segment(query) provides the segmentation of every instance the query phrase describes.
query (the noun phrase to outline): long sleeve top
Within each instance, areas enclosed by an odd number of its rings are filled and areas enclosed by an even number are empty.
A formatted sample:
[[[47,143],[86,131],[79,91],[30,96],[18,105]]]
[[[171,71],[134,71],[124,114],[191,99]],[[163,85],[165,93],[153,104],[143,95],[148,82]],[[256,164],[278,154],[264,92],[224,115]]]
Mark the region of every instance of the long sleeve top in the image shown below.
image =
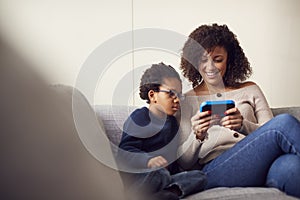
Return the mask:
[[[255,84],[238,89],[233,90],[217,95],[187,96],[185,100],[181,102],[181,113],[176,117],[180,118],[180,131],[181,135],[180,140],[180,147],[178,152],[180,157],[179,160],[180,165],[185,169],[191,168],[196,166],[199,164],[204,164],[215,158],[226,150],[230,148],[246,136],[255,130],[260,126],[271,119],[273,115],[264,95],[259,87]],[[210,127],[207,132],[207,138],[202,142],[196,139],[191,127],[191,117],[195,115],[198,110],[201,103],[208,100],[226,100],[229,99],[234,100],[237,107],[241,113],[244,119],[243,120],[242,128],[238,131],[234,131],[224,127],[217,125]]]
[[[123,165],[127,167],[129,171],[134,170],[146,170],[147,168],[148,161],[152,158],[159,155],[164,157],[168,162],[168,163],[172,163],[176,160],[178,144],[178,124],[176,118],[173,116],[168,116],[163,119],[159,118],[151,113],[148,108],[144,107],[143,108],[137,109],[131,114],[125,122],[123,127],[123,131],[121,141],[119,145],[118,159]]]

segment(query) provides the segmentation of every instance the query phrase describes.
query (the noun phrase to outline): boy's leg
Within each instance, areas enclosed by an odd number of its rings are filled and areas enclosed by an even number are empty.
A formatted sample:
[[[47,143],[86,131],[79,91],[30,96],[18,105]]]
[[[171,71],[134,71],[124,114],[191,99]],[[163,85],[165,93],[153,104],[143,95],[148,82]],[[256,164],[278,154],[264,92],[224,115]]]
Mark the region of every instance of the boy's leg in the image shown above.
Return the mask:
[[[193,170],[189,171],[186,171],[182,172],[172,175],[172,183],[165,189],[179,189],[179,197],[181,198],[188,195],[193,194],[198,192],[203,191],[207,181],[206,178],[206,176],[202,171],[198,170]]]
[[[171,180],[171,176],[168,170],[164,168],[162,168],[157,170],[145,173],[127,174],[123,177],[126,189],[126,192],[130,194],[135,194],[137,190],[138,191],[147,194],[152,194],[164,189],[166,187],[170,184]]]
[[[130,179],[127,179],[125,186],[126,188],[126,195],[128,200],[140,200],[141,195],[145,200],[179,200],[179,198],[176,194],[171,191],[167,190],[165,190],[170,184],[172,180],[171,176],[168,170],[164,168],[161,168],[161,169],[149,172],[148,173],[132,174],[129,175]]]

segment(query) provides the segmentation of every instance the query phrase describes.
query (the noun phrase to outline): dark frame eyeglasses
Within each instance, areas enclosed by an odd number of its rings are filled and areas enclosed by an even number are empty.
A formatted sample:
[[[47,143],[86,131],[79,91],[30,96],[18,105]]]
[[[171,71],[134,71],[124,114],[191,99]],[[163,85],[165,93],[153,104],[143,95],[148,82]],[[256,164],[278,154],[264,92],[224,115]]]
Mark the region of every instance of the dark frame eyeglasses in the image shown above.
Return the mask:
[[[177,98],[181,100],[184,100],[185,99],[185,95],[184,95],[181,93],[177,93],[176,91],[172,90],[167,90],[159,89],[158,92],[164,92],[169,94],[169,97],[174,99]]]

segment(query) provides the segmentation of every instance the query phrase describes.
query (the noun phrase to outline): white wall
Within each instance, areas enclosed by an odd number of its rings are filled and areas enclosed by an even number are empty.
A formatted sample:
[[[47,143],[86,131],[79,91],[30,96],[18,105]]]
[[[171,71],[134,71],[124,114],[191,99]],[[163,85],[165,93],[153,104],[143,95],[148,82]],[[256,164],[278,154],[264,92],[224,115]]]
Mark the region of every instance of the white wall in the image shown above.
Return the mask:
[[[236,0],[223,0],[215,1],[193,0],[184,1],[166,0],[89,0],[85,1],[57,0],[0,0],[0,34],[36,67],[35,68],[51,83],[61,83],[75,86],[82,74],[91,74],[91,78],[85,79],[86,84],[78,86],[84,88],[95,87],[91,94],[87,94],[94,104],[144,104],[139,100],[137,88],[140,75],[145,67],[153,63],[163,61],[178,68],[180,48],[173,50],[159,48],[161,44],[153,42],[153,48],[140,48],[131,53],[138,43],[137,35],[131,34],[134,29],[150,28],[164,32],[174,32],[175,36],[185,37],[199,25],[214,22],[227,25],[237,36],[253,68],[254,73],[251,79],[260,85],[266,96],[271,107],[288,106],[300,106],[300,94],[297,89],[300,85],[300,68],[297,57],[300,44],[300,0],[254,0],[250,1]],[[174,40],[175,48],[183,46],[183,40]],[[118,38],[127,34],[130,38],[121,39],[119,43],[114,43]],[[91,58],[95,68],[86,68]],[[150,41],[151,37],[146,31],[145,40]],[[96,69],[98,63],[108,63]],[[185,82],[184,90],[191,86]],[[109,61],[111,55],[119,55]],[[108,49],[107,53],[99,50]],[[132,95],[136,96],[133,100]]]

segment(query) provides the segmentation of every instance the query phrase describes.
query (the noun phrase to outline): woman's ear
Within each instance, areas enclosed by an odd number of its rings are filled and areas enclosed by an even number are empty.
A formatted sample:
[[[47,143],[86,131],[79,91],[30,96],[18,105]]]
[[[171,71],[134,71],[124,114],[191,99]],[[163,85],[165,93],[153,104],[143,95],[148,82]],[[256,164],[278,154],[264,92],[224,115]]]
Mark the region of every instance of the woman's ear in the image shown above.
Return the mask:
[[[150,103],[156,103],[157,102],[156,99],[156,94],[154,90],[149,90],[148,95],[148,97],[150,101]]]

